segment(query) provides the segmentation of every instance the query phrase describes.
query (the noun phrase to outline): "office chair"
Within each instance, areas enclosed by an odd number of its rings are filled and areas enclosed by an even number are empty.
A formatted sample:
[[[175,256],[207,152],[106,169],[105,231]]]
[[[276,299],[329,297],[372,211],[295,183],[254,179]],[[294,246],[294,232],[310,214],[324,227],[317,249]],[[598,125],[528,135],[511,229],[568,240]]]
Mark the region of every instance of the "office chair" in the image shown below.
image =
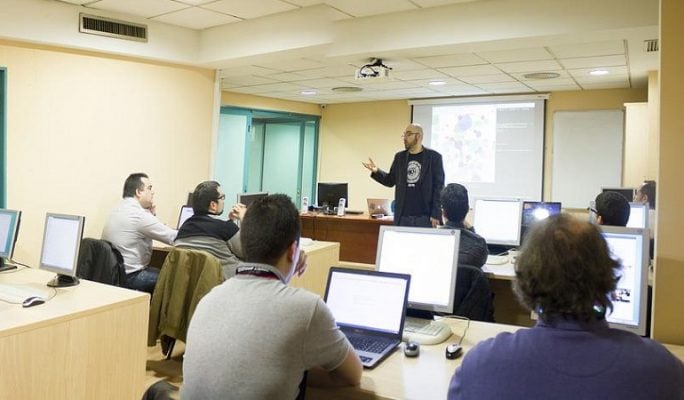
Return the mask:
[[[481,269],[470,265],[458,265],[455,295],[455,307],[454,314],[466,317],[472,320],[488,322],[494,322],[494,314],[493,295],[487,278]]]
[[[161,269],[150,304],[150,314],[148,334],[148,346],[155,346],[157,339],[161,337],[162,351],[169,360],[176,340],[186,341],[187,328],[198,302],[215,286],[224,281],[223,271],[217,258],[209,253],[201,250],[182,248],[174,248],[167,256]]]
[[[89,238],[84,238],[81,240],[76,273],[77,277],[110,285],[119,286],[124,286],[126,278],[124,263],[121,253],[109,242],[105,240]]]

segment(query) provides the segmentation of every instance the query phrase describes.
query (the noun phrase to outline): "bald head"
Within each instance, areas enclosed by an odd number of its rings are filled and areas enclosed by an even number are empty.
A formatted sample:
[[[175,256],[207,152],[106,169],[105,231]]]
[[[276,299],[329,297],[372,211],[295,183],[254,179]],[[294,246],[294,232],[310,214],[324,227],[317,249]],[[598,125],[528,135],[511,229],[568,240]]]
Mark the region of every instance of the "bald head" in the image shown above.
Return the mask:
[[[423,129],[421,125],[414,123],[407,126],[404,132],[403,137],[405,148],[407,150],[411,153],[417,153],[422,151]]]

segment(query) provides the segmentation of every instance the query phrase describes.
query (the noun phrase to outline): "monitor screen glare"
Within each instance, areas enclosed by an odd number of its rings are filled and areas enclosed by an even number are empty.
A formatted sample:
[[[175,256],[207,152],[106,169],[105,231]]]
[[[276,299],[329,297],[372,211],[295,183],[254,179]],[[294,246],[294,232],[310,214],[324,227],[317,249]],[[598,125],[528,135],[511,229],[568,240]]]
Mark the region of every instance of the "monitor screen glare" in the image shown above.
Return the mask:
[[[376,259],[377,270],[384,272],[402,273],[411,275],[411,283],[409,291],[409,308],[415,310],[452,313],[454,306],[454,294],[456,282],[460,230],[423,228],[391,226],[381,226],[380,231]]]
[[[559,214],[561,211],[561,202],[534,202],[524,201],[522,208],[521,235],[521,241],[525,237],[527,233],[536,223],[549,217],[549,216]]]
[[[521,212],[522,202],[514,199],[476,199],[474,209],[473,223],[475,232],[484,238],[488,244],[510,246],[518,246],[520,242]]]
[[[649,237],[646,230],[642,229],[601,226],[603,235],[609,247],[613,258],[619,260],[622,267],[618,273],[619,277],[616,290],[611,295],[614,310],[608,314],[606,318],[612,327],[627,330],[643,336],[646,331],[646,319],[648,272],[648,247]]]
[[[649,208],[648,204],[640,203],[636,203],[632,202],[630,205],[630,216],[626,226],[632,228],[649,228],[648,224]]]
[[[40,261],[40,268],[58,274],[56,278],[48,283],[49,286],[72,286],[78,284],[78,279],[75,277],[81,240],[83,235],[84,217],[78,216],[47,213],[45,222],[41,256]]]

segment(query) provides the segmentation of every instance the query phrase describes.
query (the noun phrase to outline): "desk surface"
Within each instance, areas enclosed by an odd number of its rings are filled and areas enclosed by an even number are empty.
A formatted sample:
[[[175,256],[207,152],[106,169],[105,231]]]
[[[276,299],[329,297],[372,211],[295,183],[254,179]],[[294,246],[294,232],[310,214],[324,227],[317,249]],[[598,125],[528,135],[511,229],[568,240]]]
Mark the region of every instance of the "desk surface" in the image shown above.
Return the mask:
[[[25,309],[19,304],[0,303],[0,365],[11,373],[0,373],[0,398],[33,399],[94,399],[98,398],[139,399],[144,389],[147,323],[149,312],[149,294],[101,284],[81,279],[79,286],[56,289],[56,295],[44,304]],[[44,288],[54,274],[30,268],[26,268],[13,272],[0,274],[0,282],[6,284],[19,284]]]

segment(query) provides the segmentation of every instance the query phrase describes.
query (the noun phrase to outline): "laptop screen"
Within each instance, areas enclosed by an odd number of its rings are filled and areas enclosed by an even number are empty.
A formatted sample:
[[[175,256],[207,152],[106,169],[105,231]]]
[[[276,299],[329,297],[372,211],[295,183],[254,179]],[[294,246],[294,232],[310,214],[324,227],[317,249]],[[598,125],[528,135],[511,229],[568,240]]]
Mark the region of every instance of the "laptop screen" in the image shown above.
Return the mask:
[[[339,326],[366,329],[388,333],[397,334],[401,332],[410,277],[406,275],[390,274],[371,271],[337,269],[332,267],[329,275],[325,301],[332,312]]]

